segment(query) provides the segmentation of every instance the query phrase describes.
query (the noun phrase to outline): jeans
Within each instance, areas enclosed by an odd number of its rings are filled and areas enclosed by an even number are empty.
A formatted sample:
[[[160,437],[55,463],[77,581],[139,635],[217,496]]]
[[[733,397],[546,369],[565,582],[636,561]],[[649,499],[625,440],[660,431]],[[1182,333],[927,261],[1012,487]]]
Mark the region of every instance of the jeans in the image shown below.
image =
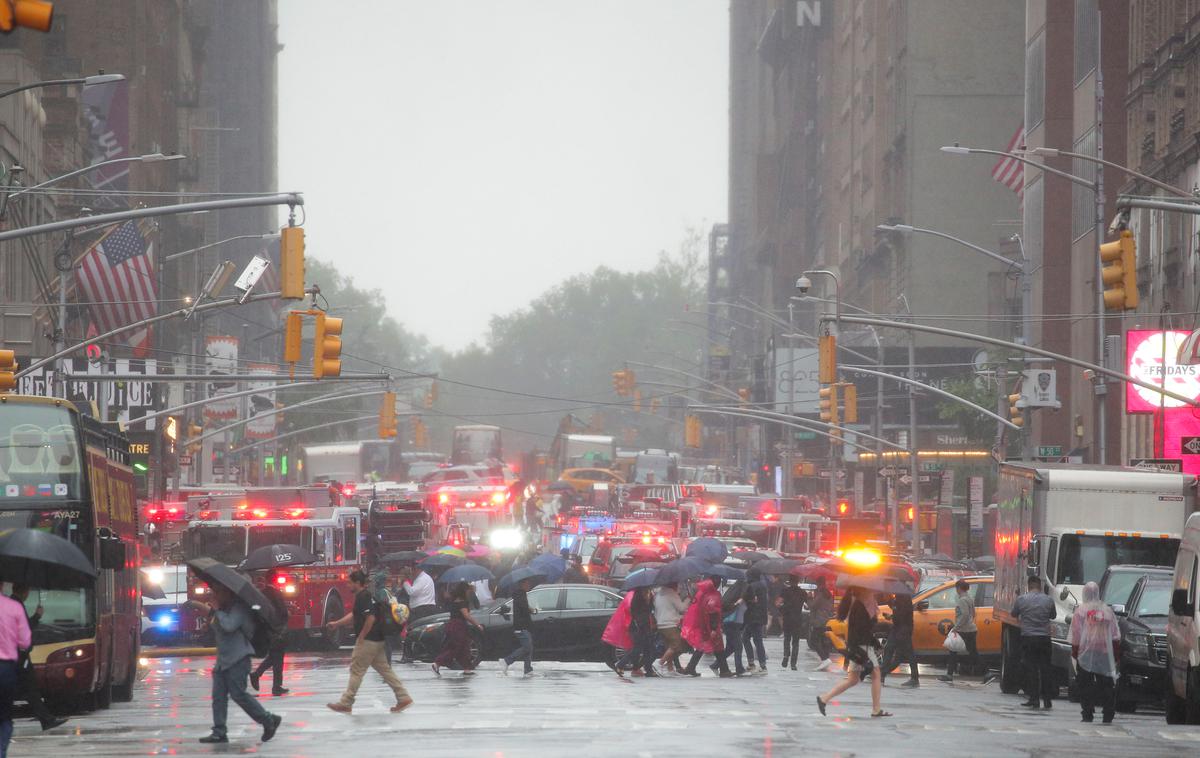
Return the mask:
[[[974,671],[978,662],[977,639],[977,632],[957,632],[962,638],[967,648],[968,664],[962,667],[964,670],[968,670]],[[947,668],[947,675],[952,676],[959,670],[958,657],[958,653],[950,652]]]
[[[766,655],[763,637],[765,624],[761,622],[745,622],[743,630],[743,643],[747,655],[748,663],[752,664],[756,657],[760,668],[765,669]]]
[[[1044,705],[1050,705],[1055,689],[1051,658],[1051,640],[1049,636],[1021,636],[1022,659],[1026,672],[1026,683],[1025,690],[1030,702],[1037,702],[1040,696]]]
[[[356,642],[351,659],[349,683],[340,700],[341,705],[352,707],[363,679],[368,668],[372,668],[381,675],[385,682],[392,690],[398,703],[411,699],[404,686],[387,661],[383,641],[375,641],[361,639]]]
[[[734,673],[740,675],[745,672],[742,655],[743,645],[743,625],[731,622],[725,622],[723,626],[726,638],[726,645],[723,654],[727,660],[729,655],[733,655],[735,664]]]
[[[0,758],[5,758],[13,730],[12,712],[13,702],[18,692],[18,674],[16,662],[9,660],[0,661]]]
[[[284,658],[286,647],[283,643],[276,646],[272,646],[266,655],[255,670],[255,675],[261,677],[268,668],[272,669],[273,673],[273,683],[272,692],[278,692],[283,689],[283,678]]]
[[[1079,667],[1076,676],[1076,685],[1079,695],[1083,720],[1089,722],[1093,721],[1095,709],[1098,705],[1101,709],[1104,723],[1110,723],[1114,717],[1115,695],[1115,685],[1111,677],[1091,672]]]
[[[784,622],[782,629],[784,663],[790,660],[795,667],[798,658],[799,644],[802,635],[798,624],[791,624]]]
[[[832,644],[825,633],[826,622],[812,623],[810,627],[808,641],[808,646],[811,651],[815,653],[824,661],[830,659]]]
[[[919,681],[918,667],[912,644],[913,627],[907,626],[893,626],[890,632],[884,648],[882,666],[882,673],[884,677],[890,675],[899,664],[901,660],[908,660],[910,668],[910,678],[914,681]]]
[[[513,633],[519,646],[504,659],[506,665],[510,665],[519,658],[524,660],[524,669],[525,673],[530,673],[532,669],[533,642],[530,630],[518,630]]]
[[[227,736],[227,720],[228,700],[232,700],[239,705],[246,714],[256,722],[263,725],[268,723],[270,716],[256,698],[247,693],[247,680],[250,669],[250,657],[246,656],[225,669],[214,668],[212,672],[212,693],[213,735]]]

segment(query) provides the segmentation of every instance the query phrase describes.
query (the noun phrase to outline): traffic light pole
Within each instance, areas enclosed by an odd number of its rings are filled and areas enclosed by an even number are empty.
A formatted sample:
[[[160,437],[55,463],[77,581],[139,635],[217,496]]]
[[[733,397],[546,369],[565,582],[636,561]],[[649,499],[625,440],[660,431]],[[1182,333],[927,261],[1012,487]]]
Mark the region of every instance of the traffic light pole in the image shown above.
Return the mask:
[[[918,458],[919,446],[917,440],[917,406],[916,389],[915,332],[909,332],[908,348],[909,378],[913,381],[909,386],[908,398],[909,402],[909,439],[910,497],[913,516],[910,539],[910,552],[915,555],[922,555],[922,542],[920,530],[920,488]]]

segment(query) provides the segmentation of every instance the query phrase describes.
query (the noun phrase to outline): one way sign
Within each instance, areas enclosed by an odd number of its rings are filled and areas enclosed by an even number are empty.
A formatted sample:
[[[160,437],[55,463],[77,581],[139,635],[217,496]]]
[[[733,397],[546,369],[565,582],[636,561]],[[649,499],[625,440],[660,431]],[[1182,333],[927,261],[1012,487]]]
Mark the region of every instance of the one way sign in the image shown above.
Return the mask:
[[[1200,455],[1200,437],[1196,436],[1186,436],[1181,438],[1181,449],[1185,454]]]

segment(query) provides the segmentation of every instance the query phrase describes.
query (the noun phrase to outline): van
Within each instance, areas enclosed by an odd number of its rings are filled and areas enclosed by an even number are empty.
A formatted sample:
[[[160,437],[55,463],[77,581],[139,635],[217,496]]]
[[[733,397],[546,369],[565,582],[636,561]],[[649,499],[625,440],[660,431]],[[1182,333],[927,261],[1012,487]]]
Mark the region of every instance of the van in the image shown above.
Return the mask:
[[[1200,617],[1197,613],[1197,597],[1200,586],[1200,512],[1188,517],[1176,559],[1167,627],[1167,649],[1166,720],[1169,724],[1200,724]]]

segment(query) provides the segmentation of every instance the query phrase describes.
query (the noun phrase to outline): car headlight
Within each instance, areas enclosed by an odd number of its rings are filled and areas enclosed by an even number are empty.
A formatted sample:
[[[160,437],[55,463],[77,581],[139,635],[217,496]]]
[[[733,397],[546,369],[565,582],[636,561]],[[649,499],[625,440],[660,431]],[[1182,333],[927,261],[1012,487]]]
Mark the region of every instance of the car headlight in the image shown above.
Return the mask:
[[[1133,658],[1148,659],[1149,655],[1150,635],[1143,633],[1131,632],[1125,636],[1122,647],[1125,654]]]
[[[1052,639],[1064,641],[1069,637],[1069,626],[1067,623],[1058,621],[1052,621],[1050,625],[1050,629]]]

